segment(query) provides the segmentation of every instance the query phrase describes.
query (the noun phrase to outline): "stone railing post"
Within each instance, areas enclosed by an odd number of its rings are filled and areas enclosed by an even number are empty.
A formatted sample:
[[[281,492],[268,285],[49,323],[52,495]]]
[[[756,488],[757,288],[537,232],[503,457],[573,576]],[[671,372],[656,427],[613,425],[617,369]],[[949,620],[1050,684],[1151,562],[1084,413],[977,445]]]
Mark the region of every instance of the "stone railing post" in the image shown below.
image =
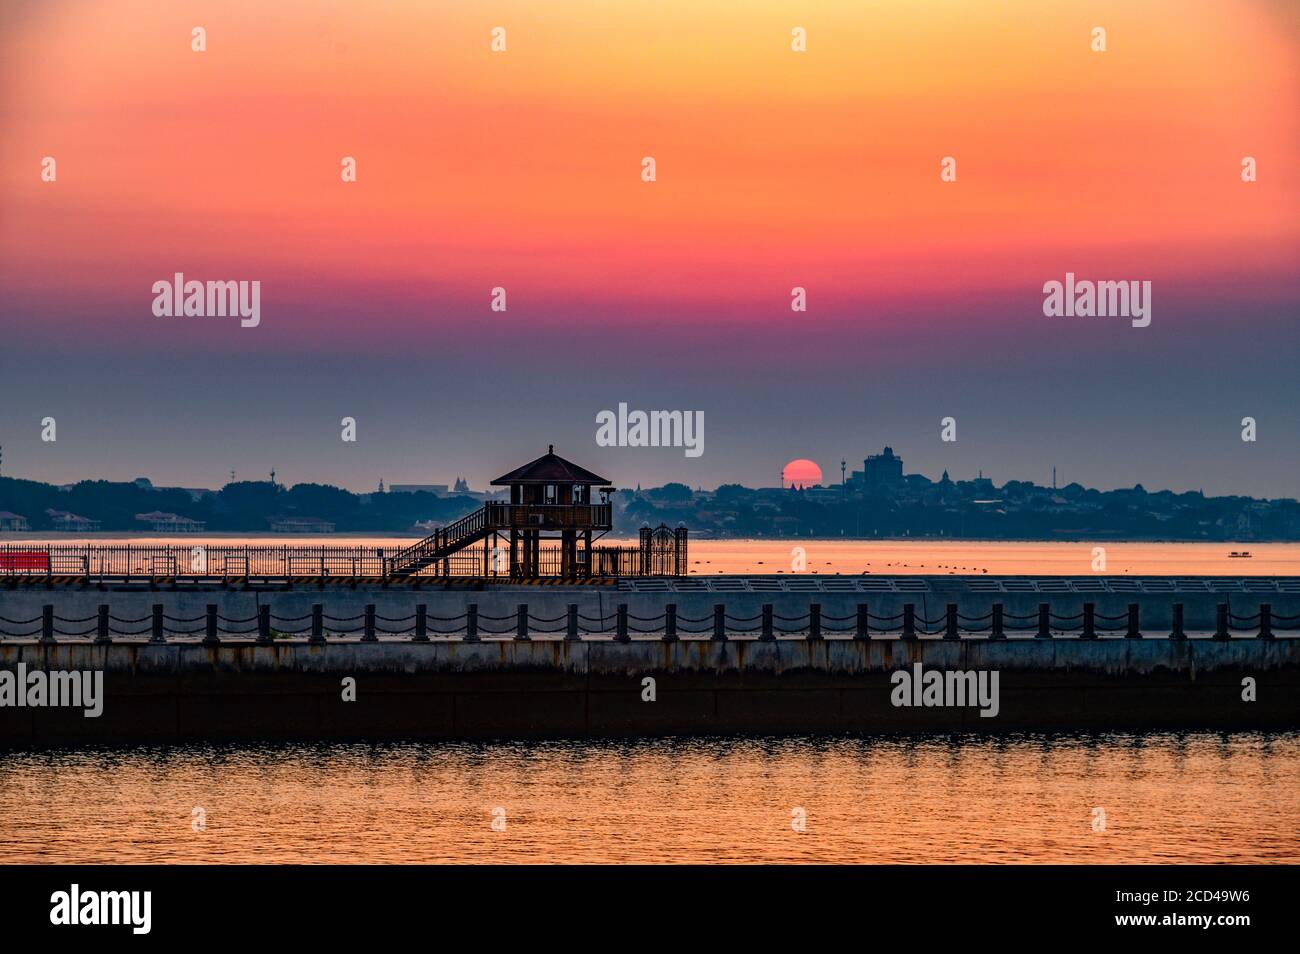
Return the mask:
[[[158,644],[162,644],[166,642],[164,631],[164,608],[162,604],[153,604],[151,610],[152,614],[150,643]]]
[[[1084,639],[1093,639],[1097,638],[1095,627],[1095,603],[1086,601],[1083,605],[1082,620],[1082,631],[1079,638]]]
[[[97,634],[95,640],[96,644],[110,644],[112,640],[109,629],[109,608],[108,604],[101,604],[98,606],[97,625]]]
[[[1216,640],[1227,640],[1231,638],[1228,625],[1229,607],[1229,603],[1218,603],[1216,609],[1216,628],[1213,637]]]
[[[1049,603],[1040,603],[1038,606],[1038,628],[1034,638],[1050,639],[1052,635],[1051,630],[1051,611]]]
[[[311,629],[309,639],[309,643],[314,644],[321,644],[325,643],[325,638],[323,628],[323,607],[321,603],[312,604],[311,613]]]
[[[901,638],[905,640],[913,640],[917,638],[915,627],[915,605],[912,603],[905,603],[903,609],[903,617]]]

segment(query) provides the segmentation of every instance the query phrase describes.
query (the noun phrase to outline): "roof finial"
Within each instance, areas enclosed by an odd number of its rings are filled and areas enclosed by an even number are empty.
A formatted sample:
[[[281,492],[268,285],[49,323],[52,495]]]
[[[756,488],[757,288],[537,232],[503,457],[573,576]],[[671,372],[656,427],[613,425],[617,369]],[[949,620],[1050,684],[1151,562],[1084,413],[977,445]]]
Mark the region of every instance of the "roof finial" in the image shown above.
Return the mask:
[[[554,445],[549,443],[548,448],[548,454],[553,454],[554,450]]]

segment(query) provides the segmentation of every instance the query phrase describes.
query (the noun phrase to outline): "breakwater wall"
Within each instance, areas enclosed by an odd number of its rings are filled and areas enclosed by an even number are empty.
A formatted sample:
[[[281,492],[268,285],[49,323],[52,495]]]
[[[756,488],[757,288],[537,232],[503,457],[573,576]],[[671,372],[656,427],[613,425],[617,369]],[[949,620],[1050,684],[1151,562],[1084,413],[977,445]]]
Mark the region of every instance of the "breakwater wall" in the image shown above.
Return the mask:
[[[196,638],[168,643],[10,640],[0,644],[0,672],[102,671],[102,714],[91,719],[76,707],[0,707],[0,745],[12,747],[204,740],[430,739],[620,737],[693,734],[982,732],[1132,729],[1279,729],[1300,726],[1300,639],[1145,639],[831,638],[630,640],[547,638],[543,639],[332,640],[318,645],[302,640],[205,645]],[[996,674],[991,706],[971,695],[959,703],[898,705],[897,673],[921,680],[926,671]]]
[[[16,706],[0,697],[0,746],[274,739],[430,739],[607,737],[677,734],[1294,728],[1300,724],[1300,590],[1293,579],[1131,579],[722,577],[604,585],[463,586],[320,580],[272,583],[154,580],[147,583],[7,581],[0,591],[0,673],[103,672],[103,711],[91,719],[79,707]],[[925,671],[997,674],[996,714],[971,704],[895,705],[896,678],[919,665]]]

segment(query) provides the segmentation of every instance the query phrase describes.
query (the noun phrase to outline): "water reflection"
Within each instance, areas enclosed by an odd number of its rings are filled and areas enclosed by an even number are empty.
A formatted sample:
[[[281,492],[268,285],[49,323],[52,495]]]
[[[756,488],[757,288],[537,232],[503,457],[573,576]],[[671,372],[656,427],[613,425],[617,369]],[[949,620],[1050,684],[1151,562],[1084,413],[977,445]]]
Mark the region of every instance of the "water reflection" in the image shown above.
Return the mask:
[[[146,862],[262,861],[382,862],[707,862],[711,861],[986,862],[1300,861],[1299,733],[1092,734],[1069,736],[663,740],[650,742],[139,747],[0,754],[0,854],[9,861]],[[794,808],[806,811],[807,831],[795,832],[790,822]],[[205,809],[206,831],[191,830],[193,808]],[[1095,807],[1106,810],[1106,831],[1091,830]],[[490,827],[495,808],[505,809],[505,831]]]

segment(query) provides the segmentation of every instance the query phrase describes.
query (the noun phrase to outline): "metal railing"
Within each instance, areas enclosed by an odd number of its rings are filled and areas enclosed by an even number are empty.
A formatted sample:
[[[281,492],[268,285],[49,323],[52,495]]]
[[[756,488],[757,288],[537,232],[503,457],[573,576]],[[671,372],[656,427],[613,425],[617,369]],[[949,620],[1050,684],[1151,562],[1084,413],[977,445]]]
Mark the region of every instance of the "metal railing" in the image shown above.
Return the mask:
[[[906,641],[924,638],[1009,640],[1013,638],[1094,640],[1106,638],[1187,640],[1182,603],[1172,603],[1170,631],[1143,634],[1138,604],[1130,604],[1124,614],[1097,614],[1093,603],[1085,603],[1081,613],[1064,616],[1053,613],[1050,604],[1040,604],[1036,614],[1008,614],[1001,603],[992,603],[988,613],[975,618],[962,614],[956,604],[947,604],[944,614],[931,620],[917,615],[915,604],[905,603],[900,613],[884,616],[873,614],[866,603],[857,604],[853,613],[842,616],[823,613],[821,604],[810,604],[806,612],[790,617],[776,613],[773,604],[763,604],[756,615],[733,615],[722,602],[701,618],[680,615],[676,603],[666,603],[662,613],[647,617],[634,615],[626,603],[615,604],[611,615],[590,616],[571,603],[560,616],[535,616],[524,602],[505,615],[483,614],[476,603],[467,603],[464,612],[446,617],[429,614],[427,604],[415,604],[413,612],[397,618],[380,615],[375,604],[365,604],[362,613],[344,617],[327,614],[323,604],[315,603],[307,614],[285,618],[263,603],[253,616],[229,618],[221,614],[217,604],[207,604],[204,615],[180,618],[167,614],[163,604],[153,604],[149,615],[136,618],[114,616],[110,604],[100,604],[96,614],[80,618],[59,617],[53,604],[45,604],[40,615],[27,619],[0,617],[0,639],[36,639],[49,643],[60,637],[110,643],[117,637],[148,637],[150,643],[166,643],[169,637],[201,636],[205,645],[250,638],[267,645],[279,639],[307,636],[310,643],[359,636],[362,642],[375,642],[382,636],[406,637],[422,643],[434,636],[473,642],[489,636],[527,641],[540,634],[578,641],[585,636],[611,636],[622,643],[646,636],[670,642],[687,636],[723,641],[740,638],[771,642],[783,636],[807,640],[892,638]],[[1300,614],[1275,615],[1267,602],[1247,617],[1234,614],[1227,603],[1220,603],[1211,640],[1224,641],[1247,636],[1268,641],[1300,630]]]

